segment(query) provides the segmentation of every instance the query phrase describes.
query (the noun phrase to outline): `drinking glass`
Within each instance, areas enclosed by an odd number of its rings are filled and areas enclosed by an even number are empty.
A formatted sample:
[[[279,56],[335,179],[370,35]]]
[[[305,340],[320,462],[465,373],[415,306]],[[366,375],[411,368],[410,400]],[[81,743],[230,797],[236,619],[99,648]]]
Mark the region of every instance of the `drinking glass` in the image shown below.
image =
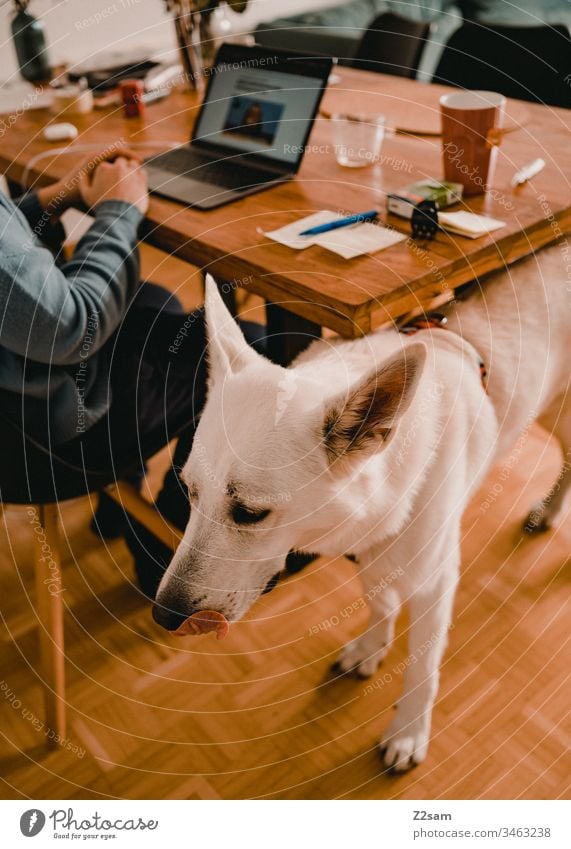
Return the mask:
[[[331,117],[335,155],[338,163],[344,167],[355,168],[367,167],[378,161],[384,136],[385,126],[385,116],[334,114]]]

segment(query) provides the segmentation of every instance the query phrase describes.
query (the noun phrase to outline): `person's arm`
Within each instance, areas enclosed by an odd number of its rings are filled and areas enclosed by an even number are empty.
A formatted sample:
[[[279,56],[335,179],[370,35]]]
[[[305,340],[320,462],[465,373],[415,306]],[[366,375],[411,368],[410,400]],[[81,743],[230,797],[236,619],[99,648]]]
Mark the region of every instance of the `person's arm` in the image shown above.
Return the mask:
[[[74,364],[94,354],[107,340],[119,324],[129,300],[139,283],[139,262],[137,246],[137,230],[142,214],[132,205],[117,201],[106,201],[95,209],[95,222],[79,243],[72,260],[59,269],[47,249],[31,245],[21,254],[4,257],[0,274],[0,304],[6,305],[0,336],[2,345],[12,351],[37,362],[64,365]]]
[[[44,194],[44,202],[41,201],[38,192],[30,191],[14,200],[14,202],[26,218],[31,229],[38,238],[52,250],[59,251],[65,239],[65,231],[62,224],[54,214],[53,207],[56,203],[46,199]],[[59,214],[65,210],[61,209]]]
[[[81,188],[86,179],[90,182],[98,167],[104,162],[109,163],[121,157],[134,162],[140,162],[136,154],[127,148],[111,146],[105,150],[86,158],[68,174],[50,185],[26,192],[14,201],[27,220],[35,235],[52,250],[59,250],[65,239],[65,231],[59,220],[60,216],[68,209],[73,207],[78,208],[85,207]]]
[[[0,338],[3,346],[34,361],[59,365],[72,365],[93,355],[107,340],[121,321],[128,302],[139,282],[139,261],[137,247],[137,229],[147,205],[146,181],[141,170],[119,159],[114,165],[104,164],[84,186],[86,203],[94,206],[95,223],[80,241],[70,262],[58,269],[48,251],[31,242],[19,253],[2,257],[0,273],[0,312],[4,312]]]

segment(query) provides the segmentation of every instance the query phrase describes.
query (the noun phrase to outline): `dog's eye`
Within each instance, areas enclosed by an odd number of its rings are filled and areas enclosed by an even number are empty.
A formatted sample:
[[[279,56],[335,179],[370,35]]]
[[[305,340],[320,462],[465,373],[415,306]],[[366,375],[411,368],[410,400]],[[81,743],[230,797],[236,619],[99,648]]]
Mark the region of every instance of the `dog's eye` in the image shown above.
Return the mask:
[[[260,511],[252,510],[240,504],[235,504],[232,509],[232,517],[235,523],[241,525],[258,523],[262,521],[272,512],[268,509]]]
[[[198,500],[198,488],[194,485],[189,485],[188,488],[188,496],[190,501],[193,502]]]

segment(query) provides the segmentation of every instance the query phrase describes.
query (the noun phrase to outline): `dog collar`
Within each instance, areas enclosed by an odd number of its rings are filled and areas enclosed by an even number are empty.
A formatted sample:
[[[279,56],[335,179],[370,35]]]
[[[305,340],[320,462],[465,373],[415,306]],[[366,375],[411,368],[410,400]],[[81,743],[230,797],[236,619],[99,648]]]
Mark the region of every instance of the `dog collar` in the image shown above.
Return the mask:
[[[432,314],[421,316],[412,319],[399,327],[398,328],[399,332],[408,335],[413,335],[423,330],[430,330],[437,329],[448,330],[447,326],[447,317],[438,313],[432,313]],[[487,371],[485,363],[482,357],[476,352],[478,357],[481,381],[484,391],[488,394],[487,379]]]

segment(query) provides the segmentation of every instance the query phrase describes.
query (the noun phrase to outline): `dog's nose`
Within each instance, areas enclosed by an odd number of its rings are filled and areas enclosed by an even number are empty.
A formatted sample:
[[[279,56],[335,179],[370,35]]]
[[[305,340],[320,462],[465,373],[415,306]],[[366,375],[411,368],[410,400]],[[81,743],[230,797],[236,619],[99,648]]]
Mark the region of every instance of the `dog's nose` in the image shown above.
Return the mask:
[[[185,622],[193,611],[185,612],[180,612],[173,603],[166,602],[162,604],[155,601],[152,610],[152,615],[155,622],[167,630],[174,631],[184,622]]]

